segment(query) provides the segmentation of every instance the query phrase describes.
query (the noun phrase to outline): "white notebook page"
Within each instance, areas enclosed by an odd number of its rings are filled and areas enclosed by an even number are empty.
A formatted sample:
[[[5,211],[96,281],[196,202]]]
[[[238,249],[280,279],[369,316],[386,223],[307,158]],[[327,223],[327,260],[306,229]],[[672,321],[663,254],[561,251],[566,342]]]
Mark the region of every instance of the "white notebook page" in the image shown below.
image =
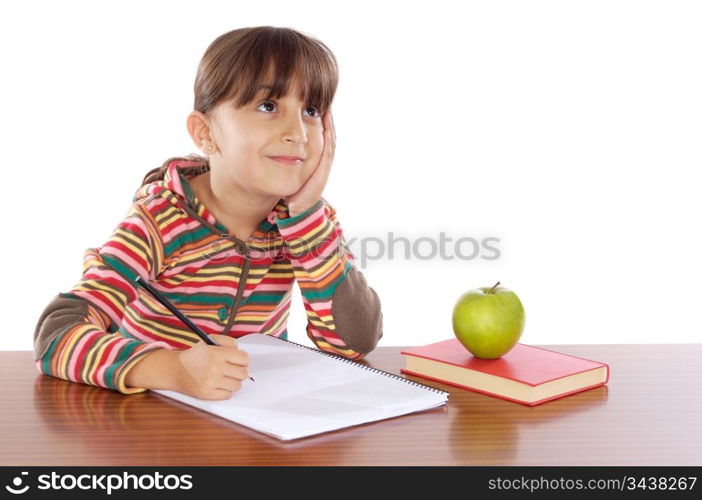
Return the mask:
[[[315,348],[309,348],[266,335],[250,334],[238,339],[238,346],[249,354],[249,372],[256,381],[244,380],[241,388],[227,400],[204,400],[168,390],[151,391],[169,397],[253,429],[287,441],[311,435],[433,408],[446,404],[448,393],[344,359],[339,359],[325,354]]]

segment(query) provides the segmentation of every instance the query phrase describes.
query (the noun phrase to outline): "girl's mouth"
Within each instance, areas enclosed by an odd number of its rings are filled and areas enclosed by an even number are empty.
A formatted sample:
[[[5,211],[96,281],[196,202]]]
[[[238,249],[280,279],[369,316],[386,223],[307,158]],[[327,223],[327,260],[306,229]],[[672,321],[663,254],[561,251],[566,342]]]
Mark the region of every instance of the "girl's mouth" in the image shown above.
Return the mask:
[[[289,159],[282,157],[267,157],[273,160],[282,164],[290,166],[294,166],[302,164],[303,161],[298,159]]]

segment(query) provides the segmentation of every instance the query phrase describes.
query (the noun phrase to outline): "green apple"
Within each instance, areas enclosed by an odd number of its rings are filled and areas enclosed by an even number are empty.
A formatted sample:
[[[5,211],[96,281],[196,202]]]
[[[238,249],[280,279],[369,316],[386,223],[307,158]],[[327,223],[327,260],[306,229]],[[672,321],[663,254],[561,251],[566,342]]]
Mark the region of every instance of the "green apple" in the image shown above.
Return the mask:
[[[491,288],[483,287],[467,291],[458,299],[453,309],[452,320],[454,333],[463,346],[475,356],[482,359],[496,359],[510,351],[516,344],[521,336],[525,322],[525,313],[521,302],[514,292],[502,287],[498,287],[499,281]]]

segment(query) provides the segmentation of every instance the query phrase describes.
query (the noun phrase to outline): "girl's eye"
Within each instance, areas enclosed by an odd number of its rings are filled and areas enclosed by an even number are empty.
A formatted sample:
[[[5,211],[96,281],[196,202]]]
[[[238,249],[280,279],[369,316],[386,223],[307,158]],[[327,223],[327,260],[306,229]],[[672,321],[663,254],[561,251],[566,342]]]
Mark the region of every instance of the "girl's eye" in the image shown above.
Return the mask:
[[[272,101],[264,101],[255,109],[259,109],[262,106],[275,106],[275,103]],[[311,106],[305,109],[308,110],[314,110],[315,114],[312,118],[321,116],[317,108]]]

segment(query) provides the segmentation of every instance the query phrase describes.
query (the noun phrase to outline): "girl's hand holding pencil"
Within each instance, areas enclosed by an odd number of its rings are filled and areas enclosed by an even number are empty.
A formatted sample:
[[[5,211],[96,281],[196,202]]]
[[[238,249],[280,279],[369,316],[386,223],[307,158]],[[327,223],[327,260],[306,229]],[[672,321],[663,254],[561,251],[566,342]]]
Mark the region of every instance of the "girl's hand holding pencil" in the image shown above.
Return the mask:
[[[239,349],[235,338],[224,335],[210,334],[218,345],[214,346],[201,341],[187,349],[179,350],[177,356],[180,366],[177,391],[200,399],[219,400],[229,399],[233,393],[241,389],[242,381],[250,377],[248,370],[249,357],[247,352]]]
[[[144,359],[137,363],[127,375],[127,385],[151,388],[155,382],[161,388],[167,388],[202,399],[229,399],[232,393],[241,389],[241,382],[245,377],[255,381],[248,373],[248,353],[238,349],[236,339],[226,335],[212,334],[208,335],[190,320],[144,278],[137,276],[134,281],[142,287],[200,337],[201,341],[188,349],[179,351],[159,350],[147,354]],[[161,387],[165,382],[177,387]]]

